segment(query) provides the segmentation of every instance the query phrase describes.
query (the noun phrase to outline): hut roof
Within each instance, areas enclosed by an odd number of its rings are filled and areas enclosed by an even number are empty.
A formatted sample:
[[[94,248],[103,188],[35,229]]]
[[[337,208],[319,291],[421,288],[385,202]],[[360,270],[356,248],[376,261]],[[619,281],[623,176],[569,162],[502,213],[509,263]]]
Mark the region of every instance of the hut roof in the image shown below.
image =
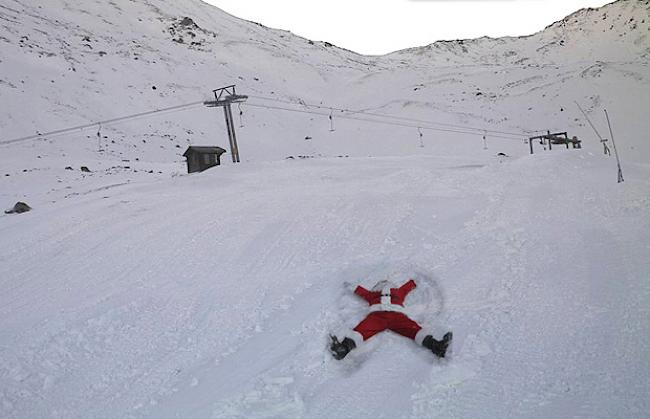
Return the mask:
[[[208,154],[215,154],[220,155],[227,152],[226,150],[220,147],[216,146],[189,146],[187,150],[184,152],[183,156],[186,157],[191,153]]]

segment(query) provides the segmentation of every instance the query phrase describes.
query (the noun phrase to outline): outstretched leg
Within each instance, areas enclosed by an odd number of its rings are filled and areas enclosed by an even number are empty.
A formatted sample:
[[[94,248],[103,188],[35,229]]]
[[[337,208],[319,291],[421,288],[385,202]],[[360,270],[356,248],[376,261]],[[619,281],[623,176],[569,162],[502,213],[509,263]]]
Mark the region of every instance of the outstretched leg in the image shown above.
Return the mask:
[[[339,360],[344,358],[352,350],[361,345],[361,343],[378,333],[384,330],[388,327],[387,321],[381,316],[379,312],[371,313],[341,340],[340,342],[336,336],[331,336],[332,341],[330,346],[330,350],[335,359]]]
[[[372,312],[352,330],[362,337],[363,341],[367,340],[373,336],[389,328],[389,322],[385,315],[385,312]]]
[[[417,343],[432,351],[437,356],[441,358],[445,357],[447,349],[452,339],[452,333],[449,332],[443,336],[442,340],[439,341],[434,339],[432,335],[427,335],[417,323],[404,314],[400,313],[390,313],[390,330],[412,339]]]
[[[411,339],[416,340],[418,334],[422,328],[415,321],[411,319],[406,315],[402,313],[396,312],[389,312],[384,314],[389,318],[389,329],[394,332]]]

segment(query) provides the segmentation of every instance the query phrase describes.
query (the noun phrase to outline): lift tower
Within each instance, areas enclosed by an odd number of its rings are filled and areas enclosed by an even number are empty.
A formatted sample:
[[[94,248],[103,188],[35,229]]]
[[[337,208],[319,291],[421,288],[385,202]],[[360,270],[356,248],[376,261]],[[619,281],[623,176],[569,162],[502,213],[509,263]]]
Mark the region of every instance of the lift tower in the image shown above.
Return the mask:
[[[231,105],[233,103],[240,103],[247,100],[249,96],[236,94],[235,85],[231,85],[213,90],[215,99],[203,102],[206,107],[223,107],[227,130],[229,139],[233,164],[240,162],[234,123],[232,114]]]

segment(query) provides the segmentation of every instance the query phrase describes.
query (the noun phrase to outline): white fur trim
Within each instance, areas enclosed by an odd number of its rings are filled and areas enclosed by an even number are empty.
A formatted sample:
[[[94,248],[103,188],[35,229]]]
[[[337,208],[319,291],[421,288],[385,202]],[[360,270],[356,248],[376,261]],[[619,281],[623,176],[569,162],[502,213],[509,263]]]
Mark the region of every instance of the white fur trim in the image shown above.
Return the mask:
[[[416,335],[414,339],[417,344],[421,346],[423,343],[424,338],[429,334],[423,329],[421,329]]]
[[[405,313],[406,311],[404,307],[397,304],[374,304],[370,306],[369,311],[372,312],[383,311],[396,312]]]
[[[391,285],[389,282],[381,291],[381,300],[380,300],[382,305],[390,305],[392,301]]]

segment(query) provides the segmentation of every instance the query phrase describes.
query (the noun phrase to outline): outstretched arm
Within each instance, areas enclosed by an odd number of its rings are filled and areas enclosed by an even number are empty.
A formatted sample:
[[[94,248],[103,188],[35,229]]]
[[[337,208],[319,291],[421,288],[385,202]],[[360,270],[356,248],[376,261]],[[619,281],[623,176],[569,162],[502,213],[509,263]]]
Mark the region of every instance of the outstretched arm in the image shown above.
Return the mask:
[[[354,293],[362,298],[368,302],[370,302],[370,292],[363,287],[361,286],[357,286],[354,292]]]
[[[409,281],[404,284],[399,288],[399,292],[401,293],[404,298],[414,289],[415,289],[417,285],[413,279],[410,279]]]

